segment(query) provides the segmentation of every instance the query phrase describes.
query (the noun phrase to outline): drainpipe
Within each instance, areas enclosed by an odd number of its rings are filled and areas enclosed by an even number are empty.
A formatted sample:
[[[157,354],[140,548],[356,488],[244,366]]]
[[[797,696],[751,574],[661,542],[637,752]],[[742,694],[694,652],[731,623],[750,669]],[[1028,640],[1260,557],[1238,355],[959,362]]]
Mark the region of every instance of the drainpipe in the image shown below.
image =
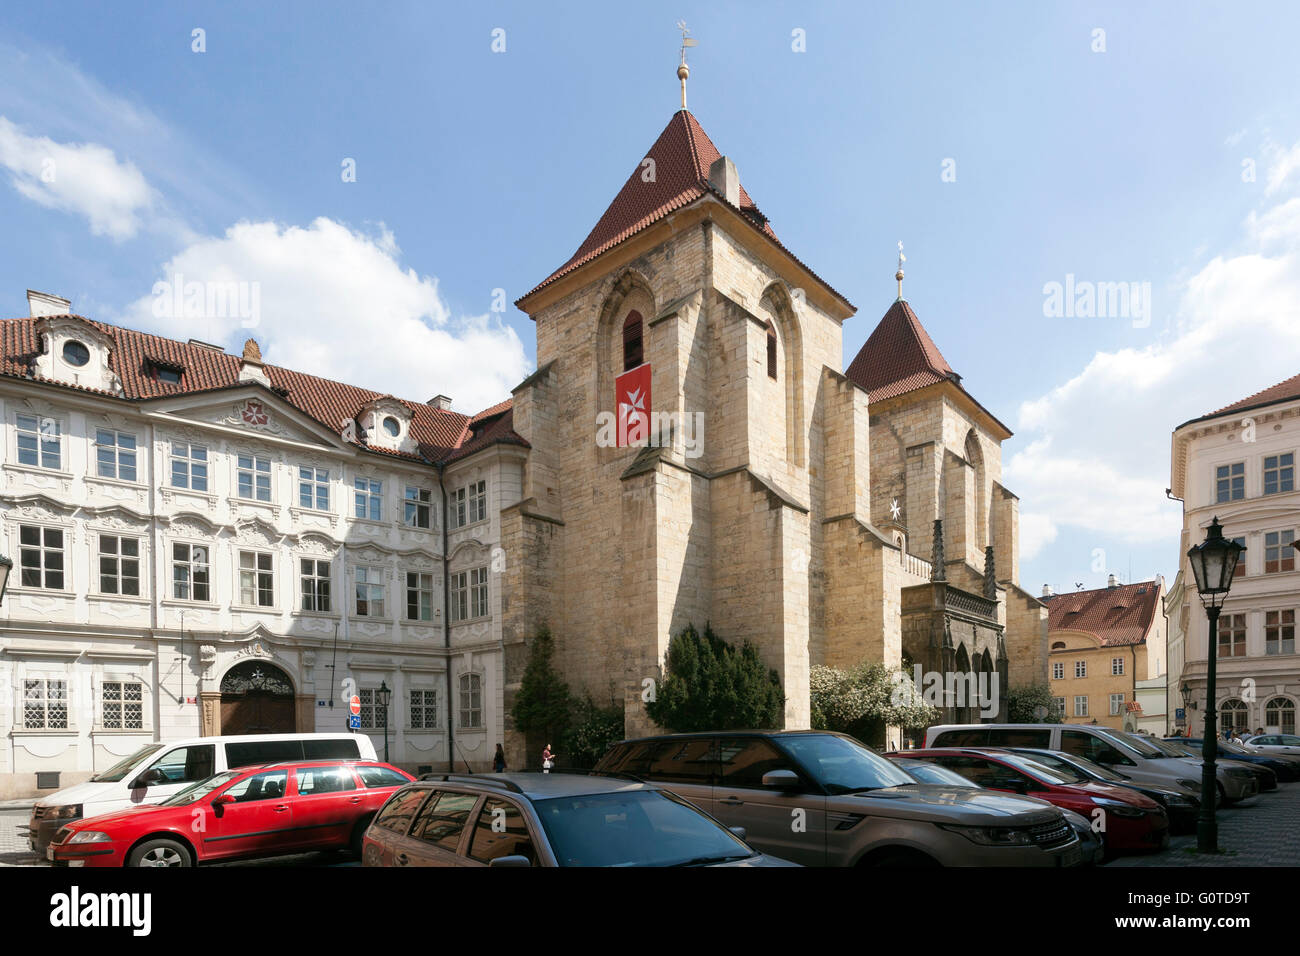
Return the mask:
[[[448,772],[455,772],[454,759],[454,731],[452,697],[452,685],[449,620],[449,576],[447,512],[444,478],[444,464],[437,464],[441,500],[442,548],[444,606],[443,611],[443,626],[444,646],[447,652],[445,659],[445,673],[448,747]]]

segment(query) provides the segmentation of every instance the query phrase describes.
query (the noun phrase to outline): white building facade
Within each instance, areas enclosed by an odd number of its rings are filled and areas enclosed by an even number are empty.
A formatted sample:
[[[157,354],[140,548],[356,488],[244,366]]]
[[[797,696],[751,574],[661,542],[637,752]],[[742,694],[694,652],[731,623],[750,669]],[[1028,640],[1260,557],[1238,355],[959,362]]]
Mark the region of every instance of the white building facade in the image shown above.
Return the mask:
[[[518,501],[526,444],[492,439],[508,432],[508,409],[479,422],[448,410],[449,402],[410,403],[264,365],[252,341],[241,359],[200,343],[178,343],[45,310],[37,298],[31,318],[0,321],[5,362],[0,377],[0,550],[15,562],[0,613],[0,796],[29,794],[83,780],[150,742],[211,734],[347,730],[350,697],[360,697],[362,729],[385,754],[381,685],[391,690],[386,748],[392,761],[409,769],[488,768],[503,732],[500,574],[507,558],[498,545],[500,509]]]
[[[1297,709],[1300,705],[1300,663],[1295,640],[1296,615],[1300,608],[1300,575],[1294,543],[1300,530],[1300,492],[1296,485],[1296,457],[1300,449],[1300,375],[1231,406],[1178,427],[1172,436],[1172,494],[1184,500],[1184,524],[1179,549],[1180,571],[1166,599],[1170,626],[1170,706],[1184,709],[1184,724],[1190,724],[1195,736],[1204,730],[1207,682],[1208,620],[1198,596],[1186,551],[1204,540],[1209,523],[1217,516],[1225,536],[1246,546],[1218,622],[1215,708],[1218,729],[1295,733]]]

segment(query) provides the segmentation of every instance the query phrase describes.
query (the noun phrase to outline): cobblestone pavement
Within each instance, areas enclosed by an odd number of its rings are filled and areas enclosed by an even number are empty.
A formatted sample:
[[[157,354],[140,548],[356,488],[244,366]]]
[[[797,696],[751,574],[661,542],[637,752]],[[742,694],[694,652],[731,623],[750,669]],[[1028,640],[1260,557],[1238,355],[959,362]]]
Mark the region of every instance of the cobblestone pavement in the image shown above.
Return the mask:
[[[1106,865],[1116,867],[1186,866],[1229,867],[1254,866],[1300,866],[1300,782],[1279,784],[1278,790],[1260,794],[1244,803],[1218,811],[1218,845],[1222,853],[1215,855],[1202,855],[1196,852],[1197,839],[1195,833],[1171,837],[1169,849],[1156,853],[1121,857]]]

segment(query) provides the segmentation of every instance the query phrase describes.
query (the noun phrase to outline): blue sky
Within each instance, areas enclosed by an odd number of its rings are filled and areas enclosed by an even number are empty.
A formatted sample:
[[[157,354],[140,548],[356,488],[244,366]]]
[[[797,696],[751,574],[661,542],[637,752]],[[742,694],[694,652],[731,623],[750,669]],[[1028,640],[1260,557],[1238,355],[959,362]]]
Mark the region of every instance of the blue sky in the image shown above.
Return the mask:
[[[159,316],[150,309],[153,283],[176,274],[255,279],[263,297],[255,334],[269,359],[421,399],[445,391],[467,412],[494,402],[533,367],[533,328],[522,313],[492,311],[495,289],[510,303],[570,256],[677,107],[677,18],[684,18],[701,44],[691,52],[690,106],[787,245],[860,308],[843,332],[847,364],[893,299],[896,242],[905,242],[908,299],[970,391],[1017,433],[1004,447],[1004,482],[1022,497],[1022,583],[1031,591],[1174,573],[1181,509],[1164,498],[1173,426],[1300,372],[1300,72],[1293,67],[1300,9],[1288,4],[677,4],[487,4],[31,4],[0,10],[0,314],[25,315],[27,287],[68,296],[81,314],[237,347],[250,330],[239,321]],[[1045,285],[1074,281],[1149,283],[1152,309],[1144,319],[1045,315]],[[204,29],[205,53],[193,52],[193,29]],[[495,28],[505,30],[505,52],[491,50]],[[340,176],[346,159],[356,161],[355,183]],[[40,178],[48,158],[59,172],[52,183]]]

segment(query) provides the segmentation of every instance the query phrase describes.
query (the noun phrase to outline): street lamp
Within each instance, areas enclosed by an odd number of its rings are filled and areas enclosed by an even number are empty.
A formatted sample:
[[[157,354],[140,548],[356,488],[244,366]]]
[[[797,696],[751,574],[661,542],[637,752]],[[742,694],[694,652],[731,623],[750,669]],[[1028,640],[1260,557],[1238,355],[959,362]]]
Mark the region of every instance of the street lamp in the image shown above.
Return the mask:
[[[12,571],[13,561],[6,556],[0,554],[0,603],[2,603],[5,593],[10,573]]]
[[[1190,711],[1192,708],[1192,688],[1186,681],[1181,686],[1180,691],[1184,705],[1183,712],[1183,717],[1184,731],[1182,736],[1190,736],[1189,732],[1191,725]]]
[[[1209,527],[1204,542],[1189,549],[1188,555],[1201,600],[1206,610],[1209,623],[1205,725],[1203,736],[1203,756],[1201,805],[1197,828],[1198,851],[1203,852],[1217,852],[1217,824],[1214,807],[1216,800],[1216,770],[1215,765],[1217,746],[1215,720],[1217,653],[1217,623],[1223,603],[1230,588],[1238,560],[1245,547],[1224,537],[1216,515]]]
[[[377,692],[377,696],[378,702],[383,712],[384,746],[384,759],[386,763],[389,762],[388,736],[388,712],[392,691],[387,686],[385,681],[381,681],[381,685]]]

